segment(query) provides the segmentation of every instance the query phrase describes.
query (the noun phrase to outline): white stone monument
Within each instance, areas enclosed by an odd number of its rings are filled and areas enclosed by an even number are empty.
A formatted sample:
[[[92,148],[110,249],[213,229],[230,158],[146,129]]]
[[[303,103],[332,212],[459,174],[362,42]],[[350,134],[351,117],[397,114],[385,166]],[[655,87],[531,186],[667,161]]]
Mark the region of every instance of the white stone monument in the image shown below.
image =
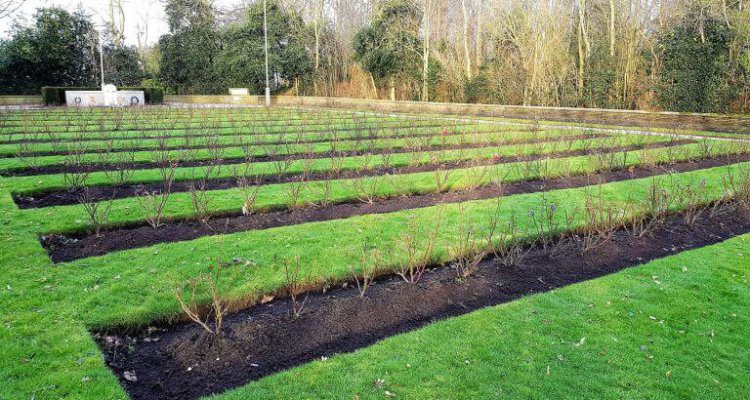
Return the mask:
[[[65,94],[67,106],[80,107],[116,107],[141,106],[145,104],[145,96],[143,91],[118,91],[114,85],[109,84],[103,86],[103,91],[66,91]]]
[[[229,88],[229,93],[232,98],[232,102],[235,103],[241,103],[250,95],[249,90],[248,88]]]
[[[230,88],[229,91],[230,95],[235,96],[248,96],[249,94],[249,89],[247,88]]]
[[[105,105],[103,92],[99,91],[65,91],[66,104],[70,107],[88,107],[101,106]]]
[[[105,106],[111,106],[117,103],[117,87],[111,84],[107,84],[102,87],[103,97]]]

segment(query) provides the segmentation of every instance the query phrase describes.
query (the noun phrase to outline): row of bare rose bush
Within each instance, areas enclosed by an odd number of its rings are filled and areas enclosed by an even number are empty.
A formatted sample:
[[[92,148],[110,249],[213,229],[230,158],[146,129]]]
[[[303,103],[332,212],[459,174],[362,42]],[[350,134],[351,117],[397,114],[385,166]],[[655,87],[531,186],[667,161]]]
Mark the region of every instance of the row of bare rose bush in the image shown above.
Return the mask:
[[[213,134],[202,138],[201,142],[193,144],[187,137],[181,145],[171,143],[170,138],[162,136],[156,140],[156,147],[148,151],[150,164],[136,161],[136,154],[141,147],[137,140],[129,140],[127,146],[118,148],[114,139],[106,139],[92,150],[83,139],[66,143],[62,166],[85,178],[91,170],[104,170],[113,185],[127,184],[133,173],[121,171],[150,167],[160,162],[166,154],[181,162],[199,162],[219,164],[235,163],[240,159],[224,157],[228,148],[232,147],[241,149],[244,160],[270,161],[278,175],[287,173],[296,160],[308,169],[317,158],[328,158],[334,171],[341,170],[344,161],[350,157],[357,163],[355,170],[369,170],[374,168],[374,160],[383,168],[389,168],[393,154],[408,153],[408,166],[451,161],[466,161],[472,158],[466,150],[473,148],[487,148],[522,143],[529,154],[569,153],[575,149],[577,153],[593,152],[598,149],[623,149],[623,159],[615,151],[602,151],[598,161],[603,164],[617,160],[627,164],[627,148],[635,150],[646,146],[646,137],[640,136],[627,138],[613,137],[599,140],[597,148],[590,140],[553,140],[552,136],[539,136],[530,141],[526,139],[514,140],[506,137],[494,138],[490,135],[459,136],[459,141],[447,144],[445,137],[449,132],[446,128],[441,135],[430,134],[417,137],[406,135],[409,139],[400,144],[368,138],[353,138],[339,139],[334,132],[333,139],[324,141],[331,148],[322,152],[316,150],[315,142],[307,142],[301,139],[282,140],[273,144],[243,139],[240,135],[232,144],[222,143],[218,135]],[[16,158],[27,168],[37,169],[41,164],[30,141],[17,144]],[[689,150],[683,146],[673,146],[678,143],[673,139],[672,143],[663,143],[664,151],[669,159]],[[701,151],[707,157],[714,153],[716,145],[712,140],[700,141]],[[355,150],[343,150],[340,146],[344,140],[353,142]],[[81,176],[67,183],[74,187],[81,185]],[[437,135],[441,143],[431,143]]]
[[[116,133],[100,138],[90,138],[87,132],[75,133],[73,137],[64,140],[49,133],[23,133],[16,145],[15,156],[25,168],[36,168],[40,166],[40,157],[50,154],[81,155],[99,155],[96,160],[89,158],[89,164],[97,161],[101,164],[118,166],[125,162],[132,164],[136,152],[141,151],[159,152],[165,149],[174,151],[180,158],[192,160],[199,149],[236,148],[251,152],[252,156],[260,158],[292,156],[309,156],[314,153],[315,144],[326,143],[331,147],[326,153],[345,155],[350,154],[372,154],[380,152],[417,152],[458,148],[499,146],[529,141],[529,138],[514,139],[503,135],[481,134],[474,132],[461,132],[456,125],[443,125],[441,129],[423,130],[425,128],[381,125],[376,122],[372,125],[345,129],[332,125],[313,135],[303,130],[296,130],[292,133],[278,132],[272,135],[273,140],[253,127],[251,134],[244,134],[236,130],[227,136],[213,129],[189,129],[181,136],[169,135],[169,131],[157,131],[153,136],[134,136],[129,132]],[[533,140],[543,146],[555,143],[555,148],[571,147],[573,143],[572,139],[560,143],[552,133],[538,132]],[[49,144],[52,149],[43,151],[36,150],[39,143]],[[448,137],[458,135],[458,140],[449,142]],[[342,151],[343,144],[354,150]],[[143,146],[146,139],[150,141],[149,146]],[[391,139],[403,139],[400,144]],[[586,137],[594,137],[591,133]]]
[[[354,153],[337,149],[337,141],[330,142],[331,150],[324,153],[317,153],[311,144],[302,145],[302,151],[298,151],[299,144],[289,143],[282,145],[254,145],[249,142],[240,141],[238,147],[242,150],[244,163],[252,163],[258,160],[270,159],[275,173],[279,175],[286,174],[296,161],[301,162],[305,173],[311,172],[312,162],[323,155],[330,161],[332,171],[338,174],[342,169],[345,159],[354,155],[358,157],[351,159],[356,162],[355,171],[371,170],[375,168],[375,156],[378,156],[379,168],[390,169],[392,156],[396,153],[397,148],[391,145],[385,145],[376,149],[377,142],[366,141],[367,145]],[[157,147],[150,152],[150,163],[159,165],[166,157],[176,162],[193,162],[198,161],[211,164],[224,164],[226,149],[215,136],[207,139],[201,147],[187,146],[177,151],[169,145],[167,137],[157,140]],[[135,162],[135,147],[129,147],[119,151],[113,151],[114,141],[106,141],[105,146],[96,153],[99,164],[107,168],[102,168],[115,186],[127,184],[132,176],[132,169],[139,167]],[[472,160],[472,156],[466,153],[467,147],[473,147],[475,143],[459,142],[452,153],[447,152],[453,147],[440,145],[430,147],[417,143],[401,148],[400,153],[409,152],[408,166],[416,166],[428,163],[434,164],[449,161],[458,162]],[[95,165],[86,159],[90,155],[82,142],[75,142],[67,145],[67,153],[63,160],[67,185],[75,189],[82,186]],[[570,152],[575,141],[537,141],[526,145],[530,154],[544,154]],[[612,138],[601,142],[601,148],[615,148],[625,143],[623,138]],[[33,158],[19,153],[18,158],[28,165],[34,164]],[[593,150],[588,141],[581,141],[580,151],[585,152]],[[506,142],[500,144],[486,141],[479,143],[479,147],[503,146]],[[628,141],[628,147],[636,149],[644,146],[644,142]],[[199,149],[204,149],[209,158],[196,158]],[[18,146],[27,149],[25,143]],[[228,159],[234,163],[238,159]],[[424,154],[434,149],[439,150]],[[259,154],[258,149],[265,151]]]
[[[418,284],[430,267],[438,267],[441,259],[452,259],[448,266],[455,270],[457,281],[462,282],[478,272],[484,260],[489,260],[488,267],[515,268],[522,264],[531,250],[535,249],[555,254],[565,249],[576,248],[583,256],[613,241],[617,232],[637,237],[648,236],[666,225],[670,216],[678,215],[686,226],[692,226],[703,217],[712,218],[733,207],[750,208],[750,167],[743,167],[736,170],[729,169],[722,179],[724,194],[718,199],[709,196],[706,181],[677,183],[670,176],[654,178],[643,198],[631,198],[625,203],[610,203],[603,194],[601,185],[587,187],[583,194],[583,205],[573,210],[563,210],[543,194],[537,206],[525,211],[504,209],[502,197],[497,199],[493,213],[480,223],[470,219],[466,204],[458,204],[457,220],[452,233],[445,239],[445,209],[439,206],[430,220],[410,219],[402,234],[393,242],[371,249],[364,246],[359,254],[352,254],[351,277],[363,299],[379,277],[395,274],[409,284]],[[218,259],[213,260],[208,270],[178,286],[174,293],[186,316],[212,334],[221,335],[223,317],[230,308],[225,295],[240,276],[236,263],[226,262],[220,252]],[[296,318],[302,314],[310,287],[306,285],[300,256],[293,256],[283,260],[286,293],[289,297],[290,314]]]
[[[222,164],[223,152],[214,148],[212,159],[203,165],[192,169],[194,175],[187,185],[196,219],[207,224],[212,216],[212,183],[223,168],[231,168],[233,185],[239,189],[241,203],[238,207],[245,216],[255,211],[259,191],[264,184],[275,182],[286,182],[283,188],[284,203],[290,209],[314,206],[329,206],[332,202],[332,186],[335,180],[344,179],[358,201],[371,204],[383,196],[388,197],[411,194],[407,187],[399,191],[399,171],[386,162],[375,168],[370,159],[360,157],[353,173],[344,174],[343,158],[332,158],[331,168],[324,172],[315,172],[310,164],[303,162],[301,173],[291,175],[287,172],[295,160],[281,159],[273,162],[274,175],[262,175],[255,172],[255,159],[249,154],[240,165],[226,166]],[[454,159],[448,162],[425,159],[433,171],[436,192],[441,193],[459,190],[474,190],[484,186],[501,186],[511,174],[524,181],[589,175],[594,181],[599,173],[628,170],[632,175],[634,168],[627,163],[630,158],[638,158],[638,167],[650,169],[680,161],[710,159],[719,154],[712,145],[700,145],[697,152],[685,146],[668,146],[660,151],[661,157],[657,159],[656,152],[633,150],[627,147],[610,152],[592,150],[586,157],[587,171],[581,163],[575,164],[571,160],[552,158],[555,153],[542,157],[530,157],[521,162],[515,162],[507,168],[493,168],[491,164],[508,161],[503,159],[481,160],[467,156],[462,160]],[[146,222],[156,229],[162,225],[167,204],[173,192],[176,171],[181,162],[170,149],[162,149],[153,153],[152,161],[158,168],[160,181],[157,185],[141,186],[135,194],[140,206],[146,214]],[[81,153],[71,153],[64,177],[70,189],[77,193],[80,203],[87,209],[90,225],[98,232],[107,224],[110,206],[93,205],[97,202],[111,202],[115,199],[117,185],[110,189],[109,197],[95,197],[86,183],[89,173],[84,166]],[[131,178],[134,171],[124,167],[107,171],[118,183]],[[749,150],[746,145],[732,144],[731,154],[747,154]],[[384,195],[383,188],[387,186],[397,191]],[[460,174],[464,175],[461,185],[455,186]]]
[[[227,138],[225,146],[231,146],[234,138],[242,138],[246,140],[259,140],[264,137],[279,136],[279,141],[294,142],[324,141],[335,139],[337,135],[358,141],[374,138],[405,137],[416,135],[421,130],[432,128],[436,133],[438,127],[448,127],[452,129],[460,125],[459,122],[443,121],[425,121],[415,124],[411,121],[384,116],[368,116],[339,114],[317,119],[304,118],[296,121],[257,119],[236,121],[232,119],[222,122],[209,118],[202,118],[188,121],[178,118],[165,118],[155,119],[156,124],[145,126],[136,125],[124,127],[119,123],[107,125],[107,121],[103,119],[94,124],[88,120],[69,120],[65,122],[65,130],[58,126],[35,122],[29,126],[19,130],[0,131],[4,140],[9,143],[19,142],[17,154],[28,158],[30,163],[35,162],[30,156],[35,154],[35,143],[45,143],[51,146],[53,153],[65,152],[66,144],[73,142],[86,142],[85,149],[90,152],[100,151],[102,141],[132,142],[129,147],[139,148],[144,140],[165,137],[186,140],[181,146],[195,144],[199,147],[202,139],[214,136]],[[420,136],[426,136],[423,131]]]
[[[370,115],[359,112],[330,112],[287,108],[263,111],[242,109],[171,108],[167,107],[150,107],[148,108],[121,108],[109,109],[102,113],[100,109],[79,108],[60,113],[47,110],[25,110],[8,115],[0,121],[0,129],[11,128],[22,128],[26,131],[61,132],[74,132],[94,130],[105,131],[112,131],[162,129],[174,129],[194,126],[216,128],[231,127],[244,127],[263,122],[276,122],[293,123],[299,125],[313,125],[330,121],[346,122],[355,125],[364,125],[369,120],[375,118],[385,119],[387,116]]]

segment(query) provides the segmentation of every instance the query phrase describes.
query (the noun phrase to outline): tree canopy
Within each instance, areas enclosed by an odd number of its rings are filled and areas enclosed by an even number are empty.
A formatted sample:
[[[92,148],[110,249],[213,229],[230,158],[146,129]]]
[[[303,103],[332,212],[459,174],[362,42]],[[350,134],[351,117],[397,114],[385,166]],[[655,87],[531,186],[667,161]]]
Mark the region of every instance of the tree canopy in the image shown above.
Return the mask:
[[[696,31],[691,20],[686,18],[681,24],[665,34],[660,43],[664,53],[664,63],[660,78],[659,94],[662,103],[671,105],[671,109],[678,111],[719,112],[726,111],[729,99],[733,94],[727,80],[730,70],[730,44],[734,38],[732,33],[724,22],[714,19],[707,19],[702,32]]]
[[[217,89],[213,73],[214,59],[219,49],[219,37],[216,31],[210,26],[201,24],[196,26],[185,27],[172,34],[162,36],[159,41],[160,65],[159,81],[177,93],[215,93]]]
[[[271,87],[274,93],[290,92],[307,95],[527,105],[719,112],[750,112],[750,7],[743,1],[705,0],[665,0],[657,2],[633,0],[419,0],[268,0]],[[135,39],[124,35],[124,20],[135,17],[112,11],[105,19],[105,69],[107,80],[118,85],[164,86],[168,93],[195,94],[225,94],[228,87],[247,87],[257,94],[263,94],[265,78],[261,0],[248,0],[232,8],[214,0],[161,0],[169,32],[153,44],[147,37],[148,27],[139,28],[136,47],[126,45]],[[99,86],[98,37],[88,14],[56,8],[39,9],[31,24],[12,26],[9,39],[0,42],[0,90],[4,93],[37,93],[43,85]],[[121,6],[123,0],[110,0]]]
[[[377,4],[376,13],[370,24],[364,27],[354,36],[353,43],[355,58],[362,66],[365,71],[369,72],[379,84],[384,80],[399,77],[410,79],[419,79],[419,53],[422,43],[419,35],[422,13],[412,0],[386,0]]]
[[[17,25],[13,27],[11,39],[0,44],[0,91],[5,93],[38,94],[41,87],[46,85],[61,86],[83,86],[95,82],[98,71],[97,62],[97,51],[98,35],[94,28],[89,16],[81,11],[71,13],[61,8],[40,8],[34,16],[35,24],[26,27]]]
[[[168,12],[170,21],[175,20],[174,32],[161,38],[159,45],[161,56],[161,82],[179,93],[225,93],[228,87],[248,87],[256,93],[263,93],[265,86],[265,70],[263,12],[263,3],[259,2],[249,6],[240,20],[224,27],[216,27],[213,18],[204,15],[208,3],[198,0],[174,0],[170,3],[179,3],[178,10]],[[290,11],[276,1],[268,1],[269,64],[272,90],[276,92],[287,89],[293,85],[298,78],[306,76],[313,70],[308,51],[303,41],[305,26],[300,16]]]
[[[215,63],[215,74],[225,87],[248,87],[256,93],[263,93],[265,89],[265,71],[263,13],[262,3],[257,3],[248,9],[246,18],[243,23],[231,25],[222,31],[221,49]],[[297,79],[305,76],[312,71],[312,62],[301,39],[304,33],[304,24],[301,18],[285,9],[276,2],[269,2],[268,7],[268,16],[269,66],[270,84],[272,91],[277,92],[291,87]]]
[[[80,10],[71,13],[61,8],[39,8],[34,16],[34,23],[29,26],[14,25],[10,39],[0,43],[0,92],[11,94],[38,94],[42,86],[91,86],[98,87],[100,83],[99,36],[89,15]],[[106,81],[119,86],[127,86],[140,85],[143,79],[147,77],[133,47],[113,44],[111,39],[104,45],[104,65]]]

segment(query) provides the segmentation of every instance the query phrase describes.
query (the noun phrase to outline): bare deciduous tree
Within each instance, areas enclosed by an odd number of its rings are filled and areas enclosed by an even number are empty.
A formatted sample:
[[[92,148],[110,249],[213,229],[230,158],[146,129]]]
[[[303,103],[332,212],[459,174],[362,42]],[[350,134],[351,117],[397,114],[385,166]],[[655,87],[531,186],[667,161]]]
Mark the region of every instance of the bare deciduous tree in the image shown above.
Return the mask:
[[[0,0],[0,19],[7,17],[15,13],[23,4],[23,0]]]

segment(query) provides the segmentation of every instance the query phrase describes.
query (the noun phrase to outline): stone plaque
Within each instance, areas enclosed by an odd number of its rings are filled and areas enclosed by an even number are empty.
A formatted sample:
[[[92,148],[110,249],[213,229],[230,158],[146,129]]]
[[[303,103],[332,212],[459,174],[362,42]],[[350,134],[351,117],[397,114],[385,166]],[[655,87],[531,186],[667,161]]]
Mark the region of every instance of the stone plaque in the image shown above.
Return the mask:
[[[74,107],[94,107],[113,106],[118,107],[141,106],[145,105],[145,96],[143,91],[111,91],[66,91],[66,105]]]
[[[105,101],[103,92],[99,91],[65,91],[66,104],[69,106],[78,107],[90,107],[105,106]]]

